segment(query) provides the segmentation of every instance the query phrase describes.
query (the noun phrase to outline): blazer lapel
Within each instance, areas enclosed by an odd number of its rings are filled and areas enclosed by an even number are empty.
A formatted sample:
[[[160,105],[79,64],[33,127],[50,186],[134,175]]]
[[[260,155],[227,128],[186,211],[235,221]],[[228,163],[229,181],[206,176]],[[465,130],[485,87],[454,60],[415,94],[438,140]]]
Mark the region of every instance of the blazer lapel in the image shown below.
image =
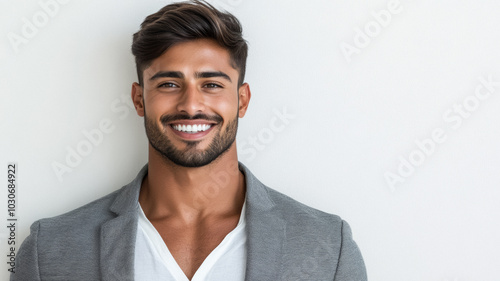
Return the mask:
[[[274,203],[270,198],[265,186],[240,162],[240,170],[245,174],[246,182],[247,197],[246,220],[248,237],[247,238],[247,259],[246,280],[257,280],[261,281],[272,280],[278,280],[281,265],[282,247],[285,235],[285,225],[284,221],[280,216],[273,212]]]
[[[131,183],[121,189],[110,208],[110,211],[116,214],[116,217],[104,223],[101,228],[101,236],[100,259],[102,280],[134,280],[134,263],[138,216],[137,217],[138,199],[141,184],[144,177],[147,173],[147,165],[145,165]]]
[[[103,280],[133,280],[134,276],[134,256],[135,242],[137,227],[137,220],[129,217],[122,216],[107,222],[103,227],[101,231],[101,271]]]

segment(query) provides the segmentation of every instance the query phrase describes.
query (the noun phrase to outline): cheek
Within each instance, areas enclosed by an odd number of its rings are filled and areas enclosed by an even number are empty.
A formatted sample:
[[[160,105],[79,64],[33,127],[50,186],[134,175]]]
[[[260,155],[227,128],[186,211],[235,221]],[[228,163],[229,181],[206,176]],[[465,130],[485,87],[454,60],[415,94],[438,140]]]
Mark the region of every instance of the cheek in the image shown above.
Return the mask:
[[[156,116],[163,115],[164,113],[172,111],[174,107],[175,102],[170,99],[168,99],[167,95],[151,95],[150,97],[146,98],[144,102],[145,102],[146,111],[149,116]]]
[[[214,99],[207,102],[207,106],[216,113],[220,115],[225,119],[228,120],[232,120],[237,115],[238,111],[238,102],[237,98],[227,98],[225,99]]]

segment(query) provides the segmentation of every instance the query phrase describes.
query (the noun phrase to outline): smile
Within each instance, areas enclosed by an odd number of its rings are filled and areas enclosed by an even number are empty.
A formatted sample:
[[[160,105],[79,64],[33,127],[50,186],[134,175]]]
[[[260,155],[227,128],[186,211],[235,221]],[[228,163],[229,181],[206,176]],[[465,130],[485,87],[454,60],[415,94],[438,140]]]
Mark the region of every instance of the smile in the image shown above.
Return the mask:
[[[175,130],[181,132],[193,134],[206,131],[211,128],[212,125],[210,124],[202,124],[186,125],[177,124],[170,126]]]

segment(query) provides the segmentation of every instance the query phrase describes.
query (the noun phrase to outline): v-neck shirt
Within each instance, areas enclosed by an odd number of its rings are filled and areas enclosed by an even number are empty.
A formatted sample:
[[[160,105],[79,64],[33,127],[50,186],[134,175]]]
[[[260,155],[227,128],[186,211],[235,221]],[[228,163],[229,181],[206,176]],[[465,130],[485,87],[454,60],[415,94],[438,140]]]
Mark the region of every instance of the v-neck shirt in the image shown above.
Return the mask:
[[[190,281],[175,260],[161,236],[146,216],[139,203],[138,206],[138,222],[135,252],[134,280],[175,281]],[[207,256],[195,273],[191,281],[219,281],[223,280],[240,281],[244,281],[245,277],[247,254],[247,238],[245,216],[245,211],[246,199],[237,225],[230,233],[228,233],[221,243]]]

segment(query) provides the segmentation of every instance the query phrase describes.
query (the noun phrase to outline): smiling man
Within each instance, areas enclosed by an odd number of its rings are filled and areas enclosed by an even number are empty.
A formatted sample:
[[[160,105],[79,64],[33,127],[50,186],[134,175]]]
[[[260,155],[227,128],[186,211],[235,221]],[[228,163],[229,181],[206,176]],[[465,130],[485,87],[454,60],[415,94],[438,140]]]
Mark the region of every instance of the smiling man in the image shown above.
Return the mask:
[[[132,85],[132,99],[138,115],[144,118],[145,128],[149,143],[148,162],[132,182],[111,194],[61,216],[37,221],[31,226],[31,233],[19,251],[16,273],[12,274],[11,280],[254,280],[311,280],[362,281],[367,279],[364,263],[347,223],[338,217],[303,205],[265,186],[238,160],[235,140],[239,118],[244,117],[251,98],[250,86],[244,82],[247,48],[238,19],[230,14],[221,12],[204,2],[194,1],[171,4],[147,17],[133,38],[132,51],[136,59],[138,82]]]

